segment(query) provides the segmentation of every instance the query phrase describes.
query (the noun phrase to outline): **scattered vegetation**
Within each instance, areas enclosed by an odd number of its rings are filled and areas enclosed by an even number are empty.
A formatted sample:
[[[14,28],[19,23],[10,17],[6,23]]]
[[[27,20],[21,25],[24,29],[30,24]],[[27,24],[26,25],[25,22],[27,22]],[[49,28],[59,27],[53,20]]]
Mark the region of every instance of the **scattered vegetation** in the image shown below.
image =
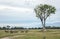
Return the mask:
[[[14,39],[43,39],[43,31],[42,33],[41,29],[30,29],[30,31],[29,29],[27,33],[25,33],[25,30],[12,30],[13,31],[19,31],[15,33],[16,32],[12,33],[6,33],[5,30],[0,30],[0,38],[3,37],[8,37],[6,36],[10,37],[13,37],[13,38]],[[46,39],[60,39],[60,29],[47,29],[46,33],[45,31],[46,37]],[[12,36],[17,36],[15,37]],[[21,32],[23,31],[23,33]],[[9,31],[10,31],[10,30],[9,29]]]

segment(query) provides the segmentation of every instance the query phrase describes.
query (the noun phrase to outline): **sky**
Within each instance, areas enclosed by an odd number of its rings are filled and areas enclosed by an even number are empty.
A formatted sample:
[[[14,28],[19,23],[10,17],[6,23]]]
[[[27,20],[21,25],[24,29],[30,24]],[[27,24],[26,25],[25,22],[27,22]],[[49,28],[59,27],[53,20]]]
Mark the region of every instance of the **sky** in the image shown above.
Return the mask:
[[[9,25],[13,27],[17,26],[20,27],[42,27],[42,25],[40,19],[36,17],[36,15],[34,11],[34,9],[37,5],[42,4],[48,4],[53,6],[56,7],[56,11],[54,15],[53,13],[50,17],[47,18],[46,22],[46,26],[60,26],[60,0],[0,0],[0,26],[5,26]]]

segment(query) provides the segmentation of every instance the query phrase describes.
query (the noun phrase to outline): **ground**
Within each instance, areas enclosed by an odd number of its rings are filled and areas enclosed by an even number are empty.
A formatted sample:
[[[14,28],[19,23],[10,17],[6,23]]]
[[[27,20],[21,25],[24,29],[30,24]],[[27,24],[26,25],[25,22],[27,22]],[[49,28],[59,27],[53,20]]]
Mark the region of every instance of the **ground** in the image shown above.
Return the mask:
[[[26,33],[22,32],[19,30],[18,31],[20,32],[16,33],[7,33],[3,31],[5,30],[0,30],[0,39],[43,39],[43,32],[40,30],[30,30]],[[45,32],[46,38],[47,39],[60,39],[60,29],[49,29]]]

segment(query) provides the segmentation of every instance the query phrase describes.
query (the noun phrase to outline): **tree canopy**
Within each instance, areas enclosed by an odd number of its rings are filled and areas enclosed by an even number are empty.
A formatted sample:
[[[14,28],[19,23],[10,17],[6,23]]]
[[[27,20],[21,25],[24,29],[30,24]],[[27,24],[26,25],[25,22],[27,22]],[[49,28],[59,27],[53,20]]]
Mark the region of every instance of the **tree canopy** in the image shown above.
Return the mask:
[[[42,20],[45,19],[46,21],[47,17],[48,17],[52,14],[55,14],[56,9],[54,9],[56,8],[50,5],[44,4],[45,5],[41,4],[39,5],[34,9],[36,13],[36,16]]]

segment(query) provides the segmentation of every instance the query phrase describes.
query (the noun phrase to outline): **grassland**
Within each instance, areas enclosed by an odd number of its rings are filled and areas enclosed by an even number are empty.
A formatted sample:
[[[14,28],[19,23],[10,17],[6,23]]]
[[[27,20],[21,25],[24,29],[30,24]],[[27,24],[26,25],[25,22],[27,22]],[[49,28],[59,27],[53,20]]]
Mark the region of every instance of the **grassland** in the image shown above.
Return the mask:
[[[29,30],[28,33],[21,33],[19,29],[18,31],[20,32],[16,33],[7,33],[3,31],[5,30],[0,30],[0,37],[8,37],[6,36],[10,37],[9,36],[13,38],[11,39],[43,39],[43,32],[40,31],[42,30]],[[46,36],[46,39],[60,39],[60,29],[49,29],[45,32]]]

